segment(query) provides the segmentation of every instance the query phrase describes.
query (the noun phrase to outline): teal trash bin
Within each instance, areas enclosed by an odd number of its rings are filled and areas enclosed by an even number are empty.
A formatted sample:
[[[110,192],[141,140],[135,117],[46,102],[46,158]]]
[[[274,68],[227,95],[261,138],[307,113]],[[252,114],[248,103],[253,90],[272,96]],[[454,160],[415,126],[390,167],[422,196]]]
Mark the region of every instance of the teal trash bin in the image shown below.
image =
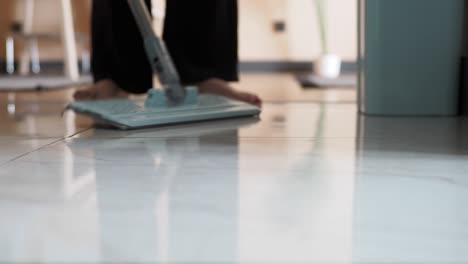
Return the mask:
[[[421,116],[450,116],[457,115],[458,110],[460,83],[460,64],[462,52],[464,0],[358,0],[359,6],[359,108],[362,113],[374,115]]]

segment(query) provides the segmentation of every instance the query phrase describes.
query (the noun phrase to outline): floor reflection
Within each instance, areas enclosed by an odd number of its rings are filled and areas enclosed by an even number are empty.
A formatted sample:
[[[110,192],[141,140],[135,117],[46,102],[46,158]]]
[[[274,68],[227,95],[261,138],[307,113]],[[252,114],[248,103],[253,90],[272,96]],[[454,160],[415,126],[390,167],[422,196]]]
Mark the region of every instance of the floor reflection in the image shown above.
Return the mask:
[[[236,258],[238,184],[237,155],[230,155],[230,168],[221,170],[219,176],[215,173],[204,173],[204,169],[195,165],[192,159],[200,159],[200,155],[215,157],[217,151],[229,148],[229,153],[237,153],[237,130],[229,132],[222,132],[224,137],[228,136],[229,140],[225,141],[213,140],[214,134],[208,137],[177,139],[142,139],[132,141],[130,146],[113,142],[109,145],[99,147],[95,153],[96,160],[109,158],[107,154],[125,151],[138,159],[138,163],[147,165],[121,166],[117,163],[111,168],[106,164],[95,164],[97,186],[102,259],[106,261],[129,261],[154,262],[203,260],[208,256],[217,256],[232,260]],[[217,249],[213,252],[206,252],[207,248]],[[148,166],[152,166],[136,170],[140,166]]]
[[[338,124],[329,123],[329,118],[337,113],[322,105],[307,115],[297,115],[298,108],[286,107],[281,111],[269,112],[264,116],[260,129],[269,129],[279,131],[286,135],[307,134],[308,138],[290,138],[286,141],[276,138],[243,139],[240,143],[241,147],[240,217],[239,221],[240,231],[240,263],[351,263],[352,253],[352,210],[354,190],[355,141],[347,139],[329,139],[329,130]],[[244,135],[259,133],[255,131],[243,131]]]
[[[71,259],[75,261],[180,262],[197,260],[204,262],[221,260],[234,261],[238,255],[239,149],[238,129],[246,124],[245,119],[240,126],[217,128],[214,133],[203,130],[186,131],[187,135],[173,138],[91,139],[71,139],[64,143],[59,143],[27,156],[14,165],[6,165],[0,176],[0,194],[1,198],[0,211],[4,217],[0,218],[0,255],[2,260],[25,262],[38,261],[62,262]]]
[[[381,260],[398,263],[426,263],[430,262],[443,263],[459,263],[468,261],[468,231],[466,223],[468,216],[465,209],[465,202],[468,198],[467,158],[468,154],[468,123],[466,119],[450,118],[395,118],[361,117],[358,133],[357,167],[356,174],[357,179],[354,224],[355,233],[354,240],[354,259],[358,262],[377,262]]]
[[[0,102],[0,118],[2,125],[0,132],[0,138],[61,138],[71,136],[92,126],[92,121],[88,118],[76,115],[70,111],[63,113],[66,103],[62,101],[56,101],[52,100],[48,101],[37,102],[33,100],[22,100],[18,102],[15,94],[10,94],[6,102]]]
[[[23,163],[3,165],[0,175],[0,262],[36,262],[40,260],[46,262],[58,262],[63,261],[64,257],[78,261],[95,261],[99,255],[97,243],[97,215],[94,209],[96,199],[95,184],[95,176],[91,168],[75,165],[73,152],[66,148],[61,148],[57,155],[53,155],[51,162],[39,156],[31,156],[31,159]]]

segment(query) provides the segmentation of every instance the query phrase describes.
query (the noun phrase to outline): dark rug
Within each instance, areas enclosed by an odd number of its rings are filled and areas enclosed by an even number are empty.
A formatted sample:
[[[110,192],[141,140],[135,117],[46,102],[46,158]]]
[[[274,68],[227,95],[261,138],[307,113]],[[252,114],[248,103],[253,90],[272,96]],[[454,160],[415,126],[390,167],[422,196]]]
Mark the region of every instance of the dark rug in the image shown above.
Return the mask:
[[[324,78],[313,74],[307,73],[309,74],[300,74],[296,75],[296,77],[301,86],[305,88],[357,88],[357,76],[354,74],[344,74],[334,79]]]

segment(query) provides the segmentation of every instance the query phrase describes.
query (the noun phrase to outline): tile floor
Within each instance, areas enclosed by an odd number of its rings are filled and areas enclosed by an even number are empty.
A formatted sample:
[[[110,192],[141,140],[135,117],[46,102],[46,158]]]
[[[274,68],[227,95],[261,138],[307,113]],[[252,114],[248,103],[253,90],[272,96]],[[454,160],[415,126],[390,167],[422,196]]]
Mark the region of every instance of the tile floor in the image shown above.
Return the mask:
[[[363,117],[356,114],[354,90],[303,91],[286,75],[251,75],[244,78],[243,88],[258,91],[267,102],[260,120],[252,119],[232,120],[125,132],[92,128],[92,120],[67,113],[61,118],[60,112],[73,90],[36,93],[0,94],[0,262],[96,263],[100,262],[199,263],[468,263],[468,120],[452,118],[393,118]]]

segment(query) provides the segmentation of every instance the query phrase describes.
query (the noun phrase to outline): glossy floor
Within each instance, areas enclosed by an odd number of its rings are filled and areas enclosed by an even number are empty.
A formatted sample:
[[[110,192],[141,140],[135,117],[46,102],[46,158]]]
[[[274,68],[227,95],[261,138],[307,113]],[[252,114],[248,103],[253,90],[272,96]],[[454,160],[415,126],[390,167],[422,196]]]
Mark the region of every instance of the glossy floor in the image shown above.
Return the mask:
[[[272,88],[259,91],[269,98],[260,120],[244,119],[125,132],[92,128],[92,121],[67,113],[61,118],[60,113],[72,90],[44,93],[0,94],[0,262],[75,262],[247,263],[468,263],[468,120],[452,118],[382,118],[357,116],[355,104],[349,101],[352,91],[315,92],[301,95],[299,89],[288,88],[286,76],[271,76],[279,80],[265,85],[268,76],[252,77],[245,83]]]

